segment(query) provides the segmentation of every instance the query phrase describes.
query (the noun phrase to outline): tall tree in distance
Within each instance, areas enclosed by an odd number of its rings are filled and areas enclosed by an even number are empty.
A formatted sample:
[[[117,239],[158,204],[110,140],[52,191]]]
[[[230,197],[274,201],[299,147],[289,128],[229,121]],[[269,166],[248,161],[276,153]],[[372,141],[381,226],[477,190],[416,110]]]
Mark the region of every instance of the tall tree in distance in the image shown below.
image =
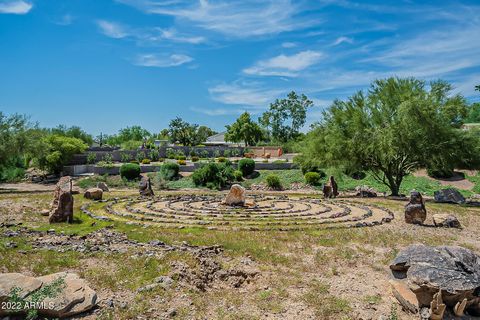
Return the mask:
[[[285,142],[298,136],[300,129],[305,125],[307,112],[309,107],[313,106],[313,102],[308,99],[306,95],[298,95],[292,90],[285,99],[277,99],[274,103],[270,104],[269,110],[262,114],[262,115],[259,119],[260,124],[269,130],[274,141]]]
[[[258,141],[262,139],[262,131],[260,127],[257,123],[253,122],[249,113],[245,112],[231,125],[226,126],[227,131],[225,135],[225,140],[233,142],[244,142],[246,146],[250,146],[255,145]]]
[[[191,124],[183,120],[179,117],[178,117],[170,121],[169,128],[169,137],[171,142],[175,143],[179,143],[185,146],[193,146],[199,143],[197,135],[197,131],[198,125],[196,124]]]
[[[206,126],[202,125],[203,126],[199,126],[197,130],[197,136],[199,143],[202,143],[206,141],[208,137],[209,137],[218,133],[217,132]]]

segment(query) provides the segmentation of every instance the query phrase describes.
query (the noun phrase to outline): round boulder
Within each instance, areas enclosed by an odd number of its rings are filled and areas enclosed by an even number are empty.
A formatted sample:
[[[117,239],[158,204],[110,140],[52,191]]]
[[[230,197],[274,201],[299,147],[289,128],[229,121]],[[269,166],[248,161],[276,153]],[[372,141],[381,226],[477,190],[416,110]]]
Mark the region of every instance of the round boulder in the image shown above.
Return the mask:
[[[89,188],[91,189],[87,189],[83,196],[87,199],[96,200],[102,200],[103,193],[102,189],[98,188]]]

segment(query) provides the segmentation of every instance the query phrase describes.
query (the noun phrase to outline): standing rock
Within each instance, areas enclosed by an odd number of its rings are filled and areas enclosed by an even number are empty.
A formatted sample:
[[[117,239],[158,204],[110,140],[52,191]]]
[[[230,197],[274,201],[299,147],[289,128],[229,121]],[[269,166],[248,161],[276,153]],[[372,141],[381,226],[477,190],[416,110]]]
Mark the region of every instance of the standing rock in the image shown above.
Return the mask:
[[[412,191],[411,194],[409,203],[405,207],[405,222],[411,224],[423,224],[426,219],[426,214],[427,216],[426,210],[423,199],[420,193],[416,191]]]
[[[141,180],[139,184],[139,191],[141,196],[154,196],[154,193],[151,185],[151,181],[149,177],[147,176],[142,176]]]
[[[103,190],[99,188],[88,188],[84,194],[84,198],[94,200],[102,200],[103,192]]]
[[[245,194],[245,188],[238,184],[233,184],[235,185],[232,185],[229,192],[226,197],[224,201],[224,204],[231,206],[244,206],[246,197]]]
[[[50,223],[63,222],[73,222],[73,209],[74,199],[71,192],[72,188],[72,182],[70,176],[63,176],[58,182],[55,189],[54,194],[54,199],[52,205],[53,209],[50,213],[49,221]]]
[[[328,183],[324,185],[323,190],[324,199],[325,198],[334,198],[338,196],[338,186],[333,176],[330,176]]]
[[[461,228],[461,224],[460,223],[456,217],[450,214],[435,214],[431,217],[433,217],[433,221],[435,226],[438,227],[457,228]]]
[[[466,201],[462,194],[457,190],[452,188],[446,188],[448,189],[444,189],[437,191],[434,192],[434,198],[435,202],[443,203],[447,203],[464,204]]]
[[[109,192],[109,189],[106,183],[104,182],[98,182],[97,184],[97,188],[102,189],[103,192]]]

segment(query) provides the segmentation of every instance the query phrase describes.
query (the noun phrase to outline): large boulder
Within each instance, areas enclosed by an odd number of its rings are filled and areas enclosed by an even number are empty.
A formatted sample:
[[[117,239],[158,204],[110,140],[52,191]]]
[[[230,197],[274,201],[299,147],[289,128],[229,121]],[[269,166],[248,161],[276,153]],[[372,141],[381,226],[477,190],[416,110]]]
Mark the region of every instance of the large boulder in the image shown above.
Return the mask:
[[[60,318],[70,317],[82,313],[91,309],[96,306],[97,297],[96,292],[89,287],[85,280],[81,279],[77,274],[73,273],[60,272],[58,273],[36,278],[27,276],[17,273],[12,273],[0,274],[0,301],[9,301],[13,288],[21,288],[20,297],[26,302],[30,302],[34,294],[40,290],[49,290],[51,294],[40,302],[42,306],[38,311],[40,315],[49,317]],[[0,310],[0,315],[5,315],[8,310]]]
[[[73,222],[73,209],[74,199],[72,195],[72,182],[71,177],[67,176],[63,176],[58,182],[55,189],[54,194],[54,199],[52,205],[53,208],[50,212],[49,223],[63,222]]]
[[[141,196],[154,196],[154,193],[151,185],[151,181],[149,177],[147,176],[142,176],[141,180],[139,184],[139,192]]]
[[[103,194],[103,190],[99,188],[90,188],[86,190],[84,194],[84,198],[94,200],[102,200]]]
[[[461,228],[461,225],[457,218],[453,215],[449,214],[435,214],[432,216],[434,224],[436,227],[457,228]]]
[[[357,186],[355,189],[357,198],[358,197],[366,198],[377,197],[377,192],[372,188],[365,185],[361,185],[363,186]]]
[[[460,315],[464,312],[474,316],[480,316],[480,256],[468,249],[456,246],[444,246],[434,247],[417,244],[408,247],[400,251],[390,266],[394,277],[406,284],[415,295],[418,301],[418,307],[430,307],[434,300],[452,309],[456,315]],[[398,299],[402,304],[402,299]],[[410,303],[408,309],[411,309]]]
[[[449,203],[464,204],[466,200],[465,199],[461,193],[457,190],[452,188],[449,188],[440,190],[434,192],[434,198],[435,202],[444,203]]]
[[[426,219],[426,214],[427,216],[426,210],[423,199],[420,193],[416,191],[412,191],[411,194],[409,203],[405,207],[405,222],[411,224],[423,224]]]
[[[224,201],[224,204],[231,206],[244,206],[246,197],[245,194],[245,188],[240,185],[236,184],[235,184],[231,186],[231,188]]]

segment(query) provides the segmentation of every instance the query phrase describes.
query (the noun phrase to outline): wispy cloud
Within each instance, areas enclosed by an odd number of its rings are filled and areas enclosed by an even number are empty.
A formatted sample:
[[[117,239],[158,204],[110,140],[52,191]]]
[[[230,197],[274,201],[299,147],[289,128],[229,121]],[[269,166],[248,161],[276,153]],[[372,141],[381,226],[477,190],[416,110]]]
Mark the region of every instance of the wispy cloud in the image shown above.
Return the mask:
[[[297,46],[298,45],[294,42],[285,42],[280,45],[284,48],[293,48]]]
[[[25,14],[29,12],[32,8],[34,6],[30,3],[25,1],[19,0],[0,0],[0,14]]]
[[[248,75],[271,76],[294,77],[298,76],[298,72],[303,70],[319,62],[323,54],[320,52],[308,50],[287,56],[283,54],[264,60],[259,61],[251,67],[244,69],[243,72]]]
[[[140,54],[134,59],[133,64],[138,66],[151,67],[157,67],[161,68],[179,66],[190,62],[194,60],[192,57],[182,54],[161,55],[159,54]]]
[[[225,108],[201,108],[191,107],[190,110],[199,113],[204,114],[210,116],[216,116],[235,115],[240,114],[245,110],[242,110],[238,108],[229,109]]]
[[[152,41],[166,40],[170,40],[174,42],[197,44],[205,42],[206,38],[202,36],[190,36],[179,33],[176,29],[172,28],[168,29],[156,28],[155,27],[149,35],[147,31],[147,33],[143,35],[143,37]]]
[[[298,19],[295,17],[299,10],[298,6],[293,4],[288,0],[276,0],[264,1],[256,0],[234,1],[220,1],[210,2],[206,0],[201,0],[197,2],[187,1],[163,1],[135,0],[116,0],[119,2],[139,8],[139,9],[149,13],[173,16],[181,23],[191,23],[201,28],[217,32],[231,37],[242,38],[265,35],[276,34],[283,32],[304,28],[319,23],[318,19],[314,20]]]
[[[266,109],[271,102],[286,92],[286,90],[280,89],[273,89],[265,88],[262,83],[239,80],[232,83],[226,83],[217,85],[209,89],[210,96],[215,101],[227,104],[248,106],[250,110]]]
[[[120,24],[114,22],[103,20],[98,20],[97,23],[98,27],[99,27],[101,32],[105,35],[112,38],[119,39],[124,38],[130,35],[128,31],[125,27]]]
[[[65,14],[58,19],[54,21],[55,24],[63,26],[67,26],[72,24],[74,20],[74,18],[73,16],[69,14]]]
[[[348,43],[352,44],[353,43],[353,39],[345,36],[340,36],[342,37],[338,37],[333,44],[333,46],[335,46],[339,45],[343,43]]]

